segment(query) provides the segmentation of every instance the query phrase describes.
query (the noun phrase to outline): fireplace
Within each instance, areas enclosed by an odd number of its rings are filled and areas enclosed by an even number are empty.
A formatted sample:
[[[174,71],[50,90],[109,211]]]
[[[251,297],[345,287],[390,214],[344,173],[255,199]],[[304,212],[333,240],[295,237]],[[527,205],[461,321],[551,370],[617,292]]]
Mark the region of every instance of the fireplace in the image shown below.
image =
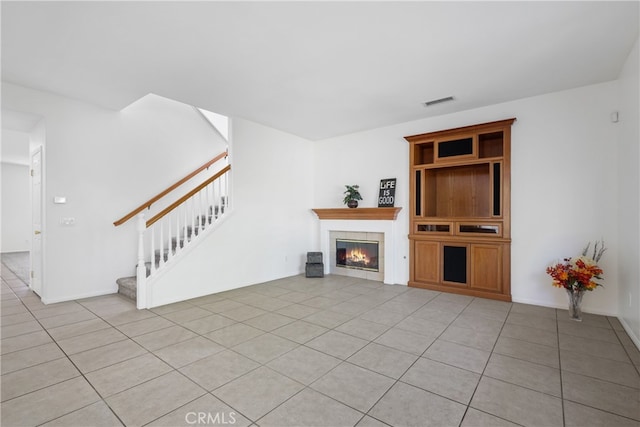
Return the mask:
[[[344,239],[336,238],[336,267],[379,272],[379,245],[378,241],[360,240]]]
[[[327,263],[328,274],[333,274],[378,281],[383,281],[386,267],[385,260],[385,239],[383,233],[375,232],[329,231],[329,235]]]
[[[399,227],[396,223],[396,217],[401,208],[359,208],[355,209],[339,208],[337,209],[313,209],[320,219],[320,249],[328,262],[325,262],[325,274],[334,274],[382,282],[389,285],[407,283],[409,277],[404,272],[407,255],[403,251],[397,251],[400,237],[407,232],[401,233]],[[378,271],[372,271],[349,268],[336,267],[336,239],[349,240],[378,241]]]

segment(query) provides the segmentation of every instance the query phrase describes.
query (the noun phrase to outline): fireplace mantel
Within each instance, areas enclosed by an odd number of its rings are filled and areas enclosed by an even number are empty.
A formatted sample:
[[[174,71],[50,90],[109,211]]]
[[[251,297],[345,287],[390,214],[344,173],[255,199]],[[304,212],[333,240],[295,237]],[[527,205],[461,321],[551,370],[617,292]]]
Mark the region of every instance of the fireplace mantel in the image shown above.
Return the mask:
[[[395,220],[402,207],[391,207],[389,208],[321,208],[311,209],[316,213],[320,220]]]

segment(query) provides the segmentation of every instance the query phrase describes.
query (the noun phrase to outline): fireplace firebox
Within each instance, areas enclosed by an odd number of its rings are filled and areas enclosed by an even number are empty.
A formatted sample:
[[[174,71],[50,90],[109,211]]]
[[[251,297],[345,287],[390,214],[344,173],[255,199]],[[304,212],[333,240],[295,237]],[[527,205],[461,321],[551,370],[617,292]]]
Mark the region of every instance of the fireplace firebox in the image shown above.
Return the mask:
[[[363,270],[377,272],[379,271],[379,243],[375,241],[359,240],[341,239],[336,239],[336,267]]]

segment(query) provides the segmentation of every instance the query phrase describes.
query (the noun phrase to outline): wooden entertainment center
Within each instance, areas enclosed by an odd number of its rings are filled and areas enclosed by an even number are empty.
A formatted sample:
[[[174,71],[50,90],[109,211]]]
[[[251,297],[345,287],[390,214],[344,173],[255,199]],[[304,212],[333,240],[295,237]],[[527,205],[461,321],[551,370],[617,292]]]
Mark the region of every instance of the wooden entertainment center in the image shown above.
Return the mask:
[[[409,286],[507,301],[511,301],[510,286],[510,143],[512,119],[404,137],[410,144],[410,275]]]

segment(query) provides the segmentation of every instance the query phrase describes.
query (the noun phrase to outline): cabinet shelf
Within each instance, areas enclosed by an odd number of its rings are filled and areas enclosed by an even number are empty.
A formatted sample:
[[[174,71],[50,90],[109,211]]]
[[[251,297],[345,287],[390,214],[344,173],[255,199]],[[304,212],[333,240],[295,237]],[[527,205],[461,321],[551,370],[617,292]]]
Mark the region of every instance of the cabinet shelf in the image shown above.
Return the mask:
[[[500,121],[405,137],[410,144],[410,242],[410,285],[505,300],[510,300],[510,150],[511,126],[515,119]]]
[[[420,164],[412,165],[411,169],[415,170],[432,169],[445,169],[453,167],[462,165],[485,164],[491,164],[497,161],[501,161],[503,158],[503,156],[497,156],[495,157],[491,157],[474,159],[460,160],[452,161],[447,163],[429,164]]]

